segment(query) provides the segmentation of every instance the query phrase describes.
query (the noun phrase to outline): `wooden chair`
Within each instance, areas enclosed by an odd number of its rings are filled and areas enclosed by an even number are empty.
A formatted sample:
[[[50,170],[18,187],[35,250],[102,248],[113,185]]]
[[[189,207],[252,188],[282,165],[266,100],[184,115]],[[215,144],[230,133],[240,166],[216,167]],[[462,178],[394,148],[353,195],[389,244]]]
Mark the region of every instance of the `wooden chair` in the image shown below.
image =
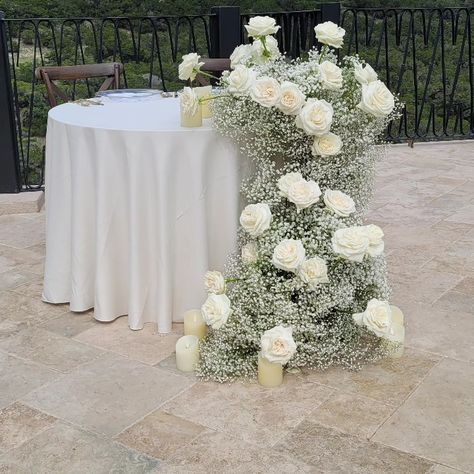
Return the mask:
[[[112,63],[106,63],[85,65],[65,66],[40,67],[36,69],[35,74],[36,78],[44,82],[47,88],[48,98],[51,107],[58,105],[57,101],[58,97],[67,102],[71,99],[52,81],[70,81],[83,80],[106,77],[99,90],[100,91],[111,89],[116,89],[120,87],[120,76],[123,71],[123,64],[114,62]]]
[[[230,70],[231,66],[231,61],[227,58],[201,58],[204,64],[200,69],[205,72],[213,75],[219,78],[225,70]],[[199,84],[203,86],[208,85],[211,81],[206,76],[198,75],[197,80]]]

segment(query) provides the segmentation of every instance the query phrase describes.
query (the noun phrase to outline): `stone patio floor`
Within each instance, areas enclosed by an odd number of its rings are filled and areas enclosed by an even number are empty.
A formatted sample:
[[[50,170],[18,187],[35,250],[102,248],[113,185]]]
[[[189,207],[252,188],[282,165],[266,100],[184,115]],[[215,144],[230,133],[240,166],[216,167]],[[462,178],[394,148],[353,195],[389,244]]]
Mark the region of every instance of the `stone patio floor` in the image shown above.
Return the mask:
[[[40,301],[44,251],[44,213],[0,217],[0,473],[262,473],[438,473],[474,472],[474,141],[392,147],[388,158],[380,167],[376,194],[368,220],[384,227],[393,293],[392,301],[406,311],[407,340],[404,358],[385,361],[356,373],[339,370],[293,375],[287,374],[283,386],[269,391],[254,383],[222,385],[201,382],[174,369],[173,347],[182,329],[166,336],[155,335],[151,326],[139,332],[128,330],[125,317],[109,324],[94,322],[92,313],[71,314],[66,306],[51,306]]]

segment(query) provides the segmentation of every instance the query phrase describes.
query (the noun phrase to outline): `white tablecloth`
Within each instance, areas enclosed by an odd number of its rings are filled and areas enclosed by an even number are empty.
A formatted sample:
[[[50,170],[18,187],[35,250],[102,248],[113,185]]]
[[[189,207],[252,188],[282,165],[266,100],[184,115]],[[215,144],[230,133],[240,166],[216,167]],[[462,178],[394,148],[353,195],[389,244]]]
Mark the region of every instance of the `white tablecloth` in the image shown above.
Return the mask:
[[[181,128],[179,122],[179,105],[176,99],[169,98],[145,102],[107,103],[103,106],[82,107],[76,104],[65,104],[52,109],[49,114],[46,150],[46,185],[47,237],[43,300],[52,303],[70,303],[71,311],[82,311],[95,307],[94,314],[99,321],[110,321],[127,314],[131,329],[141,329],[146,322],[156,323],[160,332],[170,332],[173,321],[181,321],[185,310],[200,306],[204,300],[203,275],[207,269],[222,270],[228,254],[235,250],[239,208],[239,184],[245,167],[235,147],[212,130],[210,122],[197,129]]]

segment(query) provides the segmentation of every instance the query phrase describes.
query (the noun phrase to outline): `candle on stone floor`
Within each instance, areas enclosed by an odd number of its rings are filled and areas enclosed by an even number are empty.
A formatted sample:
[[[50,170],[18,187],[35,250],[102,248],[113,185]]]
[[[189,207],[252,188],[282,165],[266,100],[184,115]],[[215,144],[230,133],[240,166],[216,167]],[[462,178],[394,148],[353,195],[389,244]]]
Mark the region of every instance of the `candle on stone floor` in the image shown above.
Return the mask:
[[[196,93],[199,98],[208,98],[212,97],[212,86],[210,85],[208,86],[203,86],[194,88],[194,89]],[[201,103],[202,109],[202,117],[203,119],[207,119],[212,117],[212,112],[210,108],[210,100],[208,100]]]
[[[205,338],[207,334],[208,329],[202,315],[201,310],[197,309],[193,309],[185,312],[184,317],[184,335],[194,335],[201,339]]]
[[[391,305],[392,315],[392,326],[394,333],[392,339],[395,342],[399,343],[400,347],[394,352],[391,355],[392,358],[399,358],[403,356],[404,352],[405,331],[404,320],[404,316],[402,311],[397,306]]]
[[[280,386],[283,381],[283,367],[281,363],[273,363],[269,361],[259,353],[258,360],[258,382],[263,386],[269,388]]]
[[[195,370],[195,367],[199,360],[199,337],[192,335],[185,335],[178,340],[176,344],[176,361],[177,367],[180,371],[187,372],[191,372]]]

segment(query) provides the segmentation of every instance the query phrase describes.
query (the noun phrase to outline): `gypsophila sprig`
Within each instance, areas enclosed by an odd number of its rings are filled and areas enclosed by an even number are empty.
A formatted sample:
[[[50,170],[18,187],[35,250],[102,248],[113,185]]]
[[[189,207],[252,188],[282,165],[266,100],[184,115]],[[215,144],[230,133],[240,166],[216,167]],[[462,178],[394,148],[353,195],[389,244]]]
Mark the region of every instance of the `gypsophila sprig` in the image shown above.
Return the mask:
[[[242,182],[241,192],[247,204],[240,219],[239,253],[230,257],[226,270],[226,281],[234,282],[227,286],[225,295],[211,295],[204,310],[211,328],[201,347],[200,376],[224,382],[240,377],[255,377],[262,337],[274,328],[285,327],[295,342],[287,366],[323,369],[335,364],[354,369],[387,354],[388,347],[383,330],[374,331],[374,327],[384,327],[384,316],[368,314],[369,301],[388,301],[390,296],[384,255],[383,230],[374,225],[364,225],[364,217],[372,194],[376,162],[385,154],[379,138],[391,120],[400,115],[401,105],[380,80],[375,71],[357,56],[338,59],[333,49],[342,46],[344,30],[333,24],[325,23],[315,30],[319,41],[325,45],[321,51],[311,49],[306,60],[290,60],[280,55],[273,35],[278,26],[266,17],[254,20],[248,29],[255,45],[239,46],[231,56],[233,73],[223,76],[219,100],[213,100],[214,124],[218,132],[234,141],[244,155],[253,161],[253,174]],[[211,272],[207,278],[207,288],[219,290],[223,287],[221,276]]]

